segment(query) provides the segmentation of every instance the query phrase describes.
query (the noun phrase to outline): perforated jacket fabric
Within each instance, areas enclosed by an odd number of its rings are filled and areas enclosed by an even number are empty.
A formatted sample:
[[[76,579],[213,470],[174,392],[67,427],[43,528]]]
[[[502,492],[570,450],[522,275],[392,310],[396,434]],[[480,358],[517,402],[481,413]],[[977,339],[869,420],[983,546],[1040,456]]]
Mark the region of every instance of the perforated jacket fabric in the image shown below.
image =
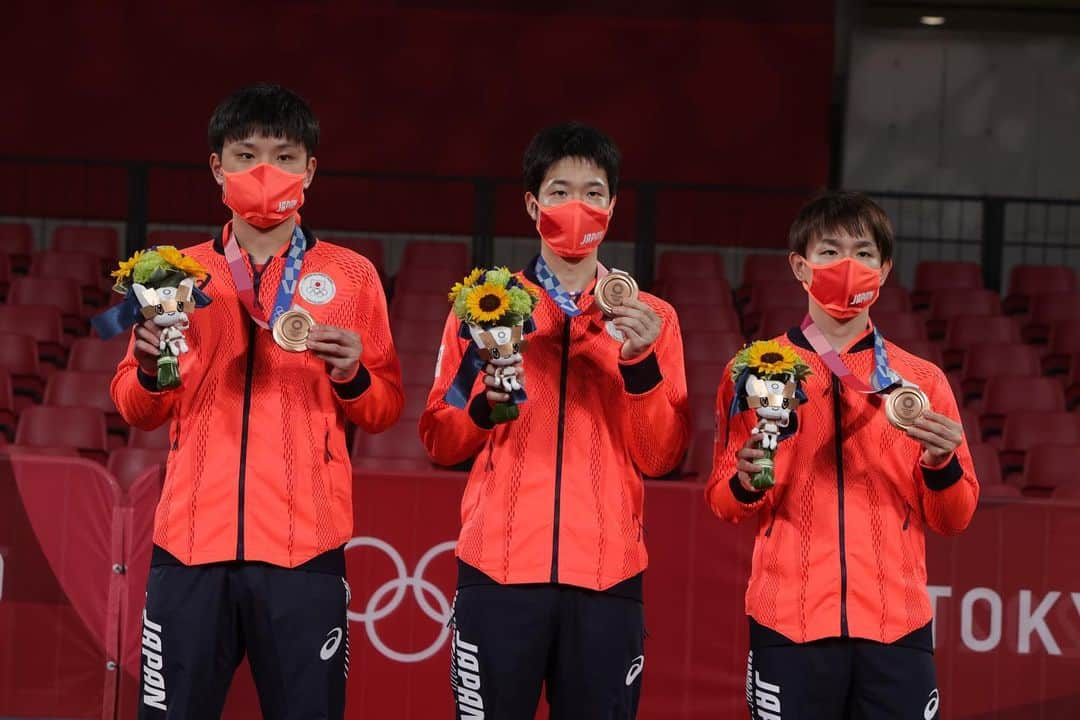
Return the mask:
[[[814,353],[800,330],[794,329],[776,340],[795,349],[814,371],[803,385],[809,401],[797,409],[797,433],[780,443],[775,458],[776,485],[763,493],[747,493],[737,481],[735,452],[744,445],[757,419],[750,411],[727,417],[734,389],[727,373],[717,395],[717,431],[713,468],[705,495],[715,514],[734,523],[757,515],[758,527],[745,610],[755,621],[798,643],[830,637],[855,637],[890,643],[928,624],[933,615],[926,587],[925,528],[950,535],[966,528],[977,505],[979,489],[966,439],[946,465],[935,469],[921,466],[922,446],[887,421],[880,395],[862,395],[846,388]],[[886,341],[890,367],[926,392],[935,411],[959,421],[957,404],[942,370]],[[840,357],[858,377],[869,378],[874,364],[873,335],[871,331]]]
[[[663,331],[651,350],[629,363],[620,362],[621,343],[612,337],[589,289],[578,302],[584,313],[572,319],[565,315],[538,285],[531,268],[519,276],[542,297],[534,315],[537,329],[528,335],[524,363],[528,399],[521,405],[519,419],[492,427],[480,377],[472,388],[473,403],[464,411],[443,400],[470,342],[459,337],[460,322],[451,314],[445,325],[436,377],[418,431],[434,463],[451,466],[476,455],[461,505],[462,528],[457,545],[458,558],[500,583],[561,583],[602,591],[645,570],[646,564],[642,475],[661,476],[675,468],[686,451],[689,420],[681,337],[677,317],[670,305],[644,292],[641,297],[661,318]]]
[[[156,392],[154,383],[140,373],[130,345],[112,383],[112,399],[127,422],[146,431],[171,421],[171,444],[163,491],[155,518],[154,543],[187,565],[236,560],[259,561],[292,568],[347,542],[352,536],[352,474],[344,427],[348,419],[367,432],[379,432],[396,422],[403,405],[400,370],[388,325],[385,297],[375,267],[365,258],[349,250],[319,241],[305,228],[307,244],[300,280],[318,273],[333,286],[333,297],[317,304],[296,293],[295,302],[313,315],[316,322],[358,332],[363,344],[360,370],[349,383],[331,383],[325,362],[308,352],[290,353],[275,345],[270,331],[256,327],[240,302],[218,238],[184,251],[206,267],[212,277],[204,290],[214,301],[194,314],[186,334],[190,352],[180,357],[182,386],[174,391]],[[257,286],[260,307],[273,307],[285,260],[279,255],[266,263]]]

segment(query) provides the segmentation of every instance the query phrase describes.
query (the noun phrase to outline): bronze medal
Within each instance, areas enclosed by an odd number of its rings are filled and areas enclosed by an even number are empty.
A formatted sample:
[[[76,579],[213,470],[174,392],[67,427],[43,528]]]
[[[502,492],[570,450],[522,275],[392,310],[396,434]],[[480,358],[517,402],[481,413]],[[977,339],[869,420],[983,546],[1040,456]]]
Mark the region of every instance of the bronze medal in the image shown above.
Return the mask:
[[[622,305],[627,300],[637,298],[639,290],[637,283],[632,276],[622,270],[612,270],[597,283],[594,294],[597,304],[605,315],[612,315],[615,307]]]
[[[305,310],[299,307],[295,307],[282,314],[274,324],[273,329],[273,337],[276,343],[283,349],[290,352],[304,352],[307,348],[306,342],[310,331],[315,323],[313,317]]]
[[[928,397],[919,388],[912,386],[901,387],[889,394],[884,399],[886,416],[893,425],[902,430],[912,426],[928,410],[930,405]]]

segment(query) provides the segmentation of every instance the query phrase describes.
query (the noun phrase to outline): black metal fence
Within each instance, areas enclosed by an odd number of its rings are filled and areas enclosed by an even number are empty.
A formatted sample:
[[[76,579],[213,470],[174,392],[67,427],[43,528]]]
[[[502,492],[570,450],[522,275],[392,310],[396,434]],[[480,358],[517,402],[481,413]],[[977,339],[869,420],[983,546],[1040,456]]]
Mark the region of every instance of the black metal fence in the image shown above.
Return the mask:
[[[891,216],[897,232],[899,277],[910,285],[919,261],[941,259],[980,262],[986,287],[1005,291],[1010,269],[1017,264],[1065,265],[1080,269],[1080,221],[1080,201],[1065,199],[869,191]],[[143,247],[151,224],[171,221],[176,208],[196,208],[196,212],[221,211],[205,166],[163,163],[10,157],[0,157],[0,214],[6,217],[104,219],[122,222],[128,251]],[[693,200],[699,209],[712,203],[728,208],[744,205],[750,209],[776,198],[786,207],[795,207],[815,191],[806,188],[746,187],[713,184],[626,181],[619,192],[633,194],[633,263],[635,274],[647,284],[653,276],[657,250],[672,244],[713,245],[708,237],[681,238],[665,226],[665,233],[657,232],[662,210]],[[476,264],[490,264],[495,254],[496,218],[509,188],[521,188],[516,178],[335,171],[320,169],[321,182],[339,185],[332,202],[349,203],[357,188],[412,187],[444,190],[472,197],[471,244]],[[790,216],[769,218],[768,239],[743,230],[739,241],[719,243],[737,255],[762,245],[778,251]],[[718,214],[716,236],[725,236],[723,212]],[[428,231],[439,233],[437,218]],[[347,229],[357,232],[372,230],[362,226]]]

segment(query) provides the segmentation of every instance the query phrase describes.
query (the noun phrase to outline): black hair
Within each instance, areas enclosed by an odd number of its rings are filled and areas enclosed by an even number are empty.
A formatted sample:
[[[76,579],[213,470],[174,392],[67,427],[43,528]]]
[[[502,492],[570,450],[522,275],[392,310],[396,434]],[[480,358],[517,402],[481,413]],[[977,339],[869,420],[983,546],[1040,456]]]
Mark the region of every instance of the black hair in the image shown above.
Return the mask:
[[[319,122],[304,99],[295,93],[277,84],[260,83],[239,89],[223,100],[214,111],[209,121],[208,138],[211,151],[220,155],[226,142],[240,140],[255,134],[260,134],[270,137],[283,137],[290,141],[303,144],[309,156],[313,155],[319,139]]]
[[[842,230],[853,237],[870,236],[875,243],[884,262],[892,259],[895,245],[895,235],[887,213],[869,197],[862,193],[846,191],[828,191],[820,194],[804,205],[789,231],[789,246],[792,251],[805,257],[809,243],[816,238],[822,238],[828,233]]]
[[[575,122],[569,122],[545,128],[534,137],[525,151],[523,161],[523,176],[525,189],[535,196],[539,196],[540,186],[550,167],[566,157],[573,157],[591,161],[605,171],[612,196],[617,192],[621,162],[621,154],[618,147],[610,137],[598,129]]]

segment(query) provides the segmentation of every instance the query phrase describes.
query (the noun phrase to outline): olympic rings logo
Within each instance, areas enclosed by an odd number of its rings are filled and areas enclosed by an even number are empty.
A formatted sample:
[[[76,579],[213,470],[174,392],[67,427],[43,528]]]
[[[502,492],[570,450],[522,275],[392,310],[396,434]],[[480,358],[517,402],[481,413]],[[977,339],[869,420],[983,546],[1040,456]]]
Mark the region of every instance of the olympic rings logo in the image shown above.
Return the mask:
[[[424,578],[425,571],[434,558],[445,552],[452,552],[456,546],[456,541],[443,542],[429,549],[419,560],[414,571],[410,574],[401,555],[388,543],[375,537],[354,537],[345,545],[345,551],[358,547],[374,548],[384,553],[394,565],[397,576],[380,586],[370,597],[363,612],[347,611],[348,618],[351,622],[363,624],[368,638],[374,647],[387,658],[402,663],[412,663],[421,662],[434,656],[446,642],[450,633],[449,622],[452,610],[451,603],[439,587]],[[378,634],[376,624],[399,608],[409,589],[423,613],[440,627],[439,635],[431,645],[417,652],[400,652],[389,647]]]

